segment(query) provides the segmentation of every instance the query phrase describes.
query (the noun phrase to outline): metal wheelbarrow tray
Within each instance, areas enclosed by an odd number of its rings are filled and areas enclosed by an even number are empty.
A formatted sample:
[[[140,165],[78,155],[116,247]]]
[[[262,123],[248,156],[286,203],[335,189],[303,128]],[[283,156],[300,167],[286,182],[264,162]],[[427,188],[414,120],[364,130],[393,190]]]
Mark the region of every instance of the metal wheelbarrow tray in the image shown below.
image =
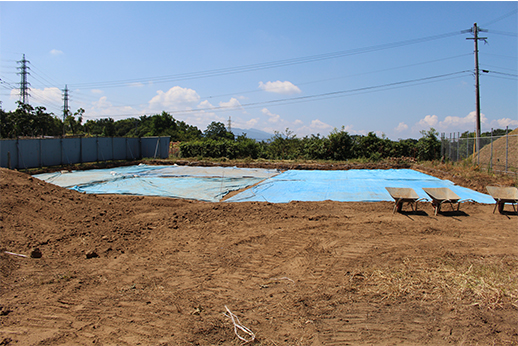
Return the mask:
[[[515,187],[504,187],[486,186],[488,193],[495,199],[496,203],[493,212],[493,214],[498,206],[499,213],[503,213],[505,203],[511,203],[515,212],[516,210],[515,204],[518,203],[518,189]]]
[[[453,204],[457,204],[457,210],[458,212],[461,202],[460,197],[448,188],[423,188],[423,190],[432,200],[432,206],[434,210],[435,216],[440,211],[441,205],[445,203],[449,203],[454,211]]]
[[[385,187],[391,196],[395,200],[395,204],[393,209],[393,213],[397,212],[395,211],[401,212],[404,203],[408,203],[411,207],[413,212],[417,212],[417,204],[420,199],[416,192],[411,188],[403,188]],[[414,208],[415,205],[415,210]]]

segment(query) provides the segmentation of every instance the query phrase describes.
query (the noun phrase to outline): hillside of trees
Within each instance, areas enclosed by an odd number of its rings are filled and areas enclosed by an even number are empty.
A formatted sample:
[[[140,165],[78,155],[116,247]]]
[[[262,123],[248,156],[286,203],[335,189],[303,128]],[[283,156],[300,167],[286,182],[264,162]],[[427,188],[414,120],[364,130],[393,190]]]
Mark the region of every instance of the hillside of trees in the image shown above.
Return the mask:
[[[64,121],[52,113],[48,113],[44,107],[34,107],[19,102],[17,110],[8,112],[0,110],[0,138],[75,136],[137,137],[160,136],[169,136],[172,142],[178,146],[180,157],[196,157],[237,159],[242,158],[284,159],[331,160],[367,159],[375,161],[391,157],[410,157],[420,160],[435,160],[441,158],[441,143],[438,132],[432,128],[427,131],[421,131],[421,139],[402,139],[394,141],[384,137],[380,138],[373,132],[363,135],[351,135],[342,128],[333,130],[328,136],[313,135],[299,138],[288,129],[283,133],[276,132],[268,141],[257,141],[244,135],[236,136],[227,130],[222,122],[211,122],[203,132],[196,127],[175,119],[168,112],[137,118],[129,118],[116,121],[110,118],[90,120],[83,124],[83,109],[67,115]],[[461,137],[474,137],[474,133],[464,132]]]

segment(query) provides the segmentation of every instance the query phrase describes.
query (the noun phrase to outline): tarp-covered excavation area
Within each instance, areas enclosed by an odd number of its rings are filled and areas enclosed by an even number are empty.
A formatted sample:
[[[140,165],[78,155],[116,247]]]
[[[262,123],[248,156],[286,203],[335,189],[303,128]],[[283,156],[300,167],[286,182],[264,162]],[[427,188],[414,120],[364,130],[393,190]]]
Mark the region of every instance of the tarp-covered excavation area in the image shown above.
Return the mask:
[[[282,172],[275,170],[223,167],[163,166],[138,165],[134,166],[74,172],[41,174],[35,177],[50,183],[82,192],[96,194],[122,194],[170,197],[215,202],[219,201],[230,192],[248,188],[225,201],[230,202],[238,202],[259,201],[275,203],[286,203],[292,201],[323,201],[327,200],[348,202],[349,201],[361,202],[394,201],[385,187],[413,188],[421,199],[431,200],[421,188],[448,187],[463,200],[472,200],[479,203],[493,204],[494,200],[491,196],[458,186],[447,180],[443,180],[409,169],[371,170],[336,170],[330,171],[308,170],[293,170]]]
[[[429,201],[429,197],[421,188],[434,188],[445,187],[449,188],[463,200],[472,200],[479,203],[493,204],[494,200],[491,196],[477,192],[473,190],[456,185],[448,180],[442,180],[429,175],[408,169],[370,170],[338,170],[328,171],[306,170],[290,170],[266,180],[255,186],[228,199],[227,202],[264,201],[275,203],[283,203],[293,201],[322,201],[327,200],[349,202],[362,202],[393,201],[393,199],[385,188],[389,187],[404,188],[413,188],[420,197]]]
[[[34,177],[59,186],[91,194],[121,194],[151,196],[158,196],[215,202],[219,201],[230,192],[245,188],[280,173],[276,170],[255,169],[228,167],[209,167],[171,166],[151,166],[142,164],[137,166],[131,166],[108,169],[101,169],[82,171],[60,172],[35,175]]]

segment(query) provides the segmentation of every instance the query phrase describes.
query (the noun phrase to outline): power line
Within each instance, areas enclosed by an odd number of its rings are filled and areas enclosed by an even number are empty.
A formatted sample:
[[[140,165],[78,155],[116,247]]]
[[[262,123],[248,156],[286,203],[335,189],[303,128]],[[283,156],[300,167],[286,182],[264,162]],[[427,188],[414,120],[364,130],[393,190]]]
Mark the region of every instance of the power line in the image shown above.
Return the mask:
[[[58,82],[51,77],[46,74],[36,66],[32,63],[29,64],[32,66],[31,71],[35,72],[35,73],[40,75],[41,78],[45,80],[48,84],[48,85],[53,86],[57,85],[61,85],[65,84],[63,83]]]
[[[346,90],[337,91],[318,94],[288,98],[242,104],[235,106],[218,106],[183,110],[173,111],[165,111],[171,114],[184,114],[208,111],[226,111],[244,108],[255,108],[270,104],[278,105],[282,105],[303,102],[337,97],[348,96],[348,94],[355,94],[375,91],[386,88],[387,90],[407,86],[411,84],[416,85],[439,81],[439,79],[444,80],[455,78],[463,75],[472,74],[471,69],[462,71],[415,79],[378,85]],[[142,115],[142,113],[136,114],[122,114],[110,115],[113,116],[125,116],[129,117]]]
[[[515,9],[502,16],[490,21],[486,23],[482,24],[482,26],[486,26],[486,27],[504,19],[508,17],[517,13],[518,13],[518,9]]]
[[[489,53],[485,52],[486,53],[482,53],[482,55],[486,55],[498,57],[507,59],[518,60],[518,58],[517,57],[502,55]]]
[[[247,107],[259,105],[281,103],[287,101],[297,101],[310,99],[314,99],[331,96],[343,95],[348,93],[364,91],[397,86],[405,84],[428,81],[440,78],[448,77],[461,74],[471,73],[473,71],[467,70],[457,72],[422,78],[397,82],[390,83],[379,85],[346,90],[337,91],[318,94],[297,97],[291,98],[266,101],[243,104],[239,106],[228,107],[224,106],[213,107],[209,108],[192,110],[180,111],[173,111],[170,113],[188,113],[205,110],[213,110],[235,108]]]
[[[500,72],[488,70],[483,70],[483,72],[488,73],[493,73],[501,75],[513,77],[517,77],[518,79],[518,74],[513,74]]]
[[[504,35],[509,36],[518,37],[518,34],[516,33],[511,32],[507,32],[491,30],[487,30],[487,32],[494,34]]]
[[[516,68],[510,69],[512,68],[506,68],[494,65],[487,64],[483,63],[485,64],[481,64],[485,67],[485,66],[490,67],[491,67],[504,70],[513,71],[517,71]]]
[[[472,53],[468,53],[464,54],[454,56],[438,59],[417,63],[383,69],[343,76],[306,82],[298,83],[295,85],[299,86],[312,84],[347,78],[360,76],[364,75],[373,74],[410,67],[422,65],[437,62],[452,59],[472,55]],[[224,94],[207,96],[201,98],[207,99],[232,95],[239,94],[241,95],[244,94],[263,92],[263,90],[254,89],[254,90],[236,92]]]
[[[268,69],[313,62],[349,56],[394,48],[414,44],[460,35],[461,31],[452,32],[420,38],[354,49],[329,53],[289,59],[225,68],[172,75],[145,78],[141,78],[111,81],[102,82],[82,83],[70,84],[75,88],[81,89],[86,88],[101,87],[108,88],[125,86],[132,83],[146,82],[163,83],[182,80],[195,79],[248,72],[265,69]]]
[[[9,90],[10,88],[10,90],[17,89],[17,87],[12,84],[13,83],[7,81],[3,79],[0,79],[0,83],[4,88]]]
[[[492,74],[487,74],[483,76],[489,78],[495,78],[500,79],[514,81],[514,83],[517,79],[516,77],[512,77],[496,75]]]

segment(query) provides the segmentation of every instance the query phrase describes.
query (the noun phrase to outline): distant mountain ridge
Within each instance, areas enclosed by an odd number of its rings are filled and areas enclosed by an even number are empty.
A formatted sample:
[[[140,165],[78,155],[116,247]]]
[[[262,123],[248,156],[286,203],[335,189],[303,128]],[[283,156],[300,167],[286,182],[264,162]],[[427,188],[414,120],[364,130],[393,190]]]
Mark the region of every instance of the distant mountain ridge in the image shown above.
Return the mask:
[[[257,141],[262,141],[270,139],[275,135],[273,134],[267,133],[267,132],[255,129],[249,129],[231,128],[232,132],[236,137],[245,133],[247,138],[255,139]]]

